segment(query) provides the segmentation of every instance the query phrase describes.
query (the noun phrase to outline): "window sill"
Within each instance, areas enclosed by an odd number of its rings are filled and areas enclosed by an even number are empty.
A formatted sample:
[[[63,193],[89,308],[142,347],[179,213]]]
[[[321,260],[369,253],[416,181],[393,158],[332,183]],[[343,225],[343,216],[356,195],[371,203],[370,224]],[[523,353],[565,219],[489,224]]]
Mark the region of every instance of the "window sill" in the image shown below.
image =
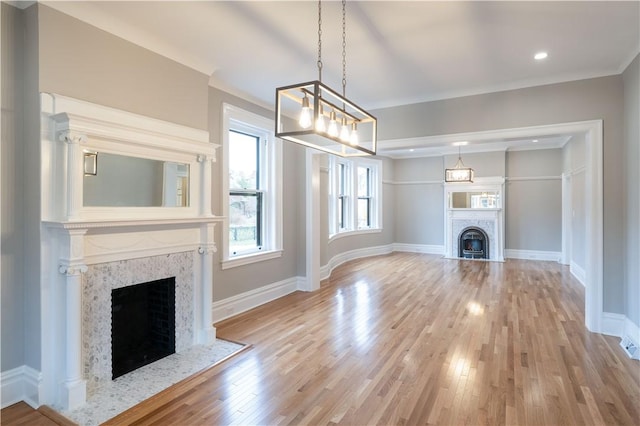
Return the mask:
[[[379,228],[372,228],[368,229],[362,229],[346,231],[343,231],[329,236],[329,243],[336,239],[344,237],[359,235],[377,233],[381,233],[383,229]]]
[[[222,270],[233,268],[259,262],[277,258],[281,258],[283,250],[272,250],[270,251],[254,253],[242,256],[238,256],[230,259],[226,259],[221,262],[221,266]]]

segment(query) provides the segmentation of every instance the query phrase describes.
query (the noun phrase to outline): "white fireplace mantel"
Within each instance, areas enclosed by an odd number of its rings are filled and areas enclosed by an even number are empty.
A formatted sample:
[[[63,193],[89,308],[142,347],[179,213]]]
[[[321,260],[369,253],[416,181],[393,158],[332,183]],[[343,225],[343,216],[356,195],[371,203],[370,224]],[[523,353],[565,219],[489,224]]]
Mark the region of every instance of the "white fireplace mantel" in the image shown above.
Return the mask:
[[[211,314],[212,308],[213,254],[216,250],[214,231],[216,224],[224,219],[211,212],[211,164],[215,161],[217,145],[210,143],[208,132],[179,125],[54,94],[42,93],[41,98],[42,200],[42,257],[43,269],[41,301],[42,311],[42,346],[48,353],[42,364],[42,402],[71,410],[85,403],[87,396],[86,366],[82,359],[87,348],[84,312],[88,302],[82,294],[86,272],[101,265],[120,265],[126,269],[127,262],[149,259],[186,253],[181,259],[181,275],[189,278],[186,287],[192,294],[186,297],[187,329],[181,340],[188,346],[214,343],[215,335]],[[117,206],[93,207],[83,205],[84,152],[96,152],[185,164],[189,169],[188,205],[184,207],[121,207]],[[185,272],[184,258],[189,264]],[[104,266],[113,270],[120,266]]]
[[[465,229],[472,226],[482,229],[489,237],[489,260],[500,262],[504,261],[504,190],[505,179],[501,177],[489,177],[485,178],[476,178],[475,182],[469,183],[445,183],[445,203],[444,207],[445,213],[445,258],[459,258],[458,241],[460,233]],[[497,194],[497,204],[495,208],[453,208],[451,201],[453,192],[492,192]]]

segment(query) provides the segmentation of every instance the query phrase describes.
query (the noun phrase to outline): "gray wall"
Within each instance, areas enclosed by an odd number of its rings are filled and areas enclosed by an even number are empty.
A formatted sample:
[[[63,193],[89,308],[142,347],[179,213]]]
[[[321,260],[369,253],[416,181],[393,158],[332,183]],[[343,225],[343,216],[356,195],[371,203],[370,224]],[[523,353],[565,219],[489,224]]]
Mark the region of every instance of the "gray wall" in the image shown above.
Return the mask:
[[[304,271],[304,254],[305,240],[300,238],[298,220],[304,220],[304,211],[300,211],[299,199],[304,197],[304,170],[305,158],[304,149],[296,144],[284,143],[283,148],[283,254],[281,258],[255,263],[245,266],[222,270],[220,264],[223,254],[221,227],[216,228],[216,239],[219,249],[215,256],[213,296],[214,302],[270,284],[297,276],[299,271]],[[211,142],[222,145],[222,105],[227,103],[265,117],[274,118],[274,113],[215,88],[209,87],[209,129]],[[222,168],[223,148],[221,145],[217,152],[218,161],[213,168],[213,213],[221,215],[223,195],[220,191],[220,187]]]
[[[462,154],[463,162],[474,169],[476,177],[504,176],[508,178],[505,189],[505,249],[561,251],[561,179],[563,155],[561,149],[508,152],[499,152]],[[444,192],[442,183],[445,167],[454,167],[458,154],[448,156],[395,160],[395,191],[396,203],[395,242],[401,243],[427,245],[444,245]]]
[[[623,100],[624,96],[622,75],[613,76],[451,99],[376,110],[371,112],[379,119],[379,139],[386,140],[511,128],[569,122],[602,119],[604,130],[604,311],[618,313],[625,312],[623,277],[625,252],[622,242],[626,226],[623,220],[624,198],[619,186],[623,179]]]
[[[207,129],[207,96],[208,76],[161,56],[43,5],[39,5],[40,55],[40,90],[64,95],[200,129]]]
[[[23,283],[24,279],[23,260],[25,255],[24,248],[24,198],[20,195],[23,190],[24,140],[24,79],[25,67],[23,30],[24,22],[21,11],[1,2],[1,31],[2,94],[1,103],[2,114],[0,155],[1,161],[1,231],[1,337],[2,341],[1,364],[0,369],[4,371],[18,367],[24,363],[24,311],[25,307]]]
[[[442,183],[444,172],[443,157],[425,157],[425,158],[394,160],[395,172],[393,189],[395,193],[395,242],[408,244],[431,245],[444,245],[444,191]]]
[[[505,249],[534,250],[560,252],[562,248],[562,183],[561,179],[563,155],[561,149],[549,149],[545,150],[537,150],[508,152],[506,156],[506,173],[507,179],[505,191]]]
[[[624,280],[625,284],[626,316],[640,328],[640,261],[640,204],[640,174],[638,169],[640,161],[640,55],[638,55],[623,74],[624,88],[624,153],[626,161],[625,183],[624,190],[626,202],[625,215],[625,240],[626,256]]]

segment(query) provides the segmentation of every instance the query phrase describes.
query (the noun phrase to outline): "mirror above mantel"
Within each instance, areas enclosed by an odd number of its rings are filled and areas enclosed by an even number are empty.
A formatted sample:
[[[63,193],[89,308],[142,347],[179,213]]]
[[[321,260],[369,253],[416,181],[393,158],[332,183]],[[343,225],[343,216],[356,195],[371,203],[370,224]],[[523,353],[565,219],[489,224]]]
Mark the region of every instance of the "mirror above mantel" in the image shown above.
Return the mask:
[[[214,216],[211,210],[211,170],[218,145],[210,143],[208,132],[55,94],[42,93],[41,97],[43,136],[43,163],[44,220],[54,222],[67,222],[129,220],[183,219]]]
[[[504,186],[505,181],[503,177],[481,177],[476,179],[471,183],[445,183],[445,209],[450,210],[466,209],[473,210],[479,210],[502,209],[503,204]]]
[[[83,179],[83,207],[188,207],[190,202],[189,195],[189,164],[120,155],[102,152],[85,153],[85,171]],[[90,161],[92,173],[87,173],[87,157]]]

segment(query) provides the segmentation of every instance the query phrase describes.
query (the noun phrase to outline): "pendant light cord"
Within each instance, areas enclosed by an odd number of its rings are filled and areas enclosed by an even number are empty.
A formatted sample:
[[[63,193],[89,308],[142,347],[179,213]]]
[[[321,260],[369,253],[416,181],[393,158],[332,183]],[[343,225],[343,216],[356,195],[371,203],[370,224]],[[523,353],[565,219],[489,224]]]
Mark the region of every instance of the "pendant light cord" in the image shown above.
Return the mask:
[[[343,75],[342,82],[343,94],[342,92],[343,97],[346,97],[346,37],[346,0],[342,0],[342,73]]]
[[[322,52],[322,13],[321,0],[319,0],[318,3],[318,58],[317,62],[318,72],[318,80],[322,83],[322,71],[323,65],[321,56]]]

